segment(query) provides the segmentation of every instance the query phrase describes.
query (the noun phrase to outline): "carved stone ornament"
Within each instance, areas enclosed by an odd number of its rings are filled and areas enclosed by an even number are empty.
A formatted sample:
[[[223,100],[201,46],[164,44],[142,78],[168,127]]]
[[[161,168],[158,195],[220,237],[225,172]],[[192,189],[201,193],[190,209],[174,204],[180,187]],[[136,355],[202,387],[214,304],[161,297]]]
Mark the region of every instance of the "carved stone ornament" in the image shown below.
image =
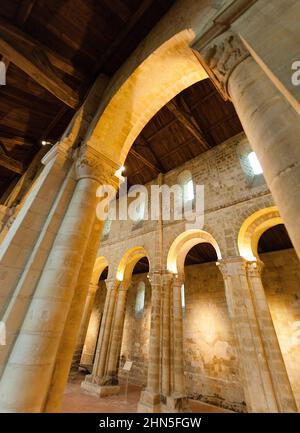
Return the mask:
[[[220,93],[225,100],[231,99],[228,91],[228,81],[230,76],[236,67],[245,59],[250,56],[250,54],[242,42],[238,35],[230,31],[229,31],[216,38],[200,51],[196,52],[202,65],[205,69],[209,76]],[[194,48],[197,49],[196,45]]]
[[[93,179],[97,181],[102,185],[112,185],[116,187],[118,186],[118,180],[115,175],[118,168],[117,164],[106,157],[93,148],[87,145],[82,145],[78,150],[77,148],[74,156],[75,162],[76,175],[77,179],[88,178]]]

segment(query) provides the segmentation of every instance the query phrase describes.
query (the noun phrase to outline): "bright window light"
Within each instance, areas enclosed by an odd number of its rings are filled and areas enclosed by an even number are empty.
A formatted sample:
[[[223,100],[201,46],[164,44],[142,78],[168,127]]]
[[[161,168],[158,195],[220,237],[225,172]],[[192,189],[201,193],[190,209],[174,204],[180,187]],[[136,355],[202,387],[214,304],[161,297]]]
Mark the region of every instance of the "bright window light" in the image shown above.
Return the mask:
[[[181,305],[182,309],[185,309],[185,291],[184,284],[182,284],[181,287]]]
[[[255,152],[251,152],[248,156],[248,159],[250,163],[254,175],[258,175],[263,173],[263,171],[259,161]]]
[[[189,201],[194,199],[194,191],[193,180],[189,180],[184,186],[184,199],[185,201]]]

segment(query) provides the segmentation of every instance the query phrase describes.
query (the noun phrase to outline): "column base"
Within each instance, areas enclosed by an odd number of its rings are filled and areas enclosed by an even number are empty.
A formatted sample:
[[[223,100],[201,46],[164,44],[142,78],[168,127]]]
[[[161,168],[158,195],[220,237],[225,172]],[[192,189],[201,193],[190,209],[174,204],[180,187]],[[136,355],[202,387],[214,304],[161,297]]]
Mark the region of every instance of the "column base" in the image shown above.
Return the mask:
[[[141,392],[141,395],[140,400],[138,404],[137,411],[139,413],[159,413],[160,411],[160,396],[159,394],[155,394],[149,391],[145,390]]]
[[[81,388],[84,392],[97,397],[104,397],[119,394],[120,390],[120,386],[118,385],[100,385],[96,383],[91,382],[90,379],[91,375],[88,375],[85,380],[81,383]]]
[[[187,412],[191,412],[188,399],[187,397],[167,396],[164,403],[162,403],[161,408],[161,412],[166,413],[178,413],[182,412],[186,413]]]

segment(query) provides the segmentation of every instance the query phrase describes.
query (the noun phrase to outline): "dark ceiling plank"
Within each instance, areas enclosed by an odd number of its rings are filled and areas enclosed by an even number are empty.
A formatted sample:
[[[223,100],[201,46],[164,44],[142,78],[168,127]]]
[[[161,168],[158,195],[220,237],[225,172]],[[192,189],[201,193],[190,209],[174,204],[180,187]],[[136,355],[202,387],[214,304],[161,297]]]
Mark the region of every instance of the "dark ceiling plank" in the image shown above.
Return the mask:
[[[17,18],[16,16],[16,21],[20,26],[24,25],[28,18],[32,10],[32,9],[37,1],[38,0],[22,0],[21,3],[21,4],[18,9]]]
[[[158,159],[154,151],[148,141],[140,134],[138,138],[137,138],[135,142],[138,146],[139,144],[147,149],[153,158],[155,162],[155,164],[162,174],[163,173],[165,172],[164,168]]]
[[[15,146],[15,145],[19,145],[31,147],[34,142],[34,140],[32,140],[32,141],[23,137],[17,136],[7,136],[5,133],[5,136],[1,130],[0,135],[0,142],[2,142],[6,147],[11,148]]]
[[[59,122],[65,114],[67,112],[68,108],[67,106],[62,106],[62,107],[53,118],[52,120],[45,131],[44,132],[42,137],[40,138],[42,139],[46,139],[50,138],[51,140],[51,132],[54,128]]]
[[[130,11],[125,3],[121,0],[104,0],[105,5],[114,13],[118,16],[125,22],[129,20],[131,15],[131,11]]]
[[[165,160],[163,159],[169,158],[175,153],[179,151],[182,151],[185,146],[189,146],[189,144],[196,140],[195,139],[194,136],[186,141],[180,144],[174,148],[169,151],[165,154],[161,156],[160,155],[160,160]]]
[[[147,140],[150,141],[158,135],[160,134],[167,129],[176,123],[177,123],[177,118],[173,118],[172,120],[168,122],[164,125],[152,133],[147,137]]]
[[[200,144],[203,150],[208,150],[210,147],[199,126],[194,123],[192,115],[188,113],[180,108],[173,98],[169,103],[165,104],[168,109],[177,119],[197,140]]]
[[[37,0],[22,0],[20,6],[19,6],[16,18],[16,23],[21,27],[24,25],[28,18],[30,14],[33,7]],[[6,66],[6,73],[7,71],[9,66],[10,60],[7,58],[3,57],[2,60],[5,64]]]
[[[77,107],[79,103],[79,99],[78,94],[61,80],[57,76],[53,67],[48,58],[47,54],[36,41],[17,28],[8,23],[1,18],[0,21],[0,52],[13,63],[26,73],[33,79],[67,105],[73,108]]]
[[[0,166],[4,167],[9,170],[19,174],[23,174],[25,170],[22,163],[4,154],[0,154]]]
[[[160,169],[155,165],[153,164],[149,161],[143,156],[139,153],[133,148],[131,148],[129,153],[137,159],[141,161],[144,164],[150,168],[154,171],[158,173],[160,173]]]
[[[118,36],[104,53],[96,64],[94,71],[94,73],[101,71],[101,70],[109,58],[117,49],[130,32],[141,18],[154,1],[152,0],[142,0],[138,8],[127,23],[123,31],[120,32]]]

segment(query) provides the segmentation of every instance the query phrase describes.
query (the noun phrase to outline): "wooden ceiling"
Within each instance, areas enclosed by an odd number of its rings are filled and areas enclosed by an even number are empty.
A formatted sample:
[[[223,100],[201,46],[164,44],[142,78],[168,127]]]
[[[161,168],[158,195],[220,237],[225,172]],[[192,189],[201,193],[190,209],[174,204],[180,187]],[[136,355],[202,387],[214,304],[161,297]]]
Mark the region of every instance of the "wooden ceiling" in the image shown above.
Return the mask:
[[[97,0],[1,0],[0,17],[0,56],[7,66],[7,82],[5,86],[0,86],[0,195],[6,189],[12,180],[22,174],[41,144],[42,139],[54,142],[60,137],[68,124],[75,110],[80,104],[99,73],[112,76],[150,30],[175,1],[173,0]]]
[[[160,110],[145,127],[133,145],[125,163],[125,170],[124,174],[128,179],[129,185],[146,183],[157,177],[158,173],[165,173],[175,168],[242,131],[242,126],[231,102],[225,102],[221,97],[209,79],[207,79],[193,85],[182,92]]]

